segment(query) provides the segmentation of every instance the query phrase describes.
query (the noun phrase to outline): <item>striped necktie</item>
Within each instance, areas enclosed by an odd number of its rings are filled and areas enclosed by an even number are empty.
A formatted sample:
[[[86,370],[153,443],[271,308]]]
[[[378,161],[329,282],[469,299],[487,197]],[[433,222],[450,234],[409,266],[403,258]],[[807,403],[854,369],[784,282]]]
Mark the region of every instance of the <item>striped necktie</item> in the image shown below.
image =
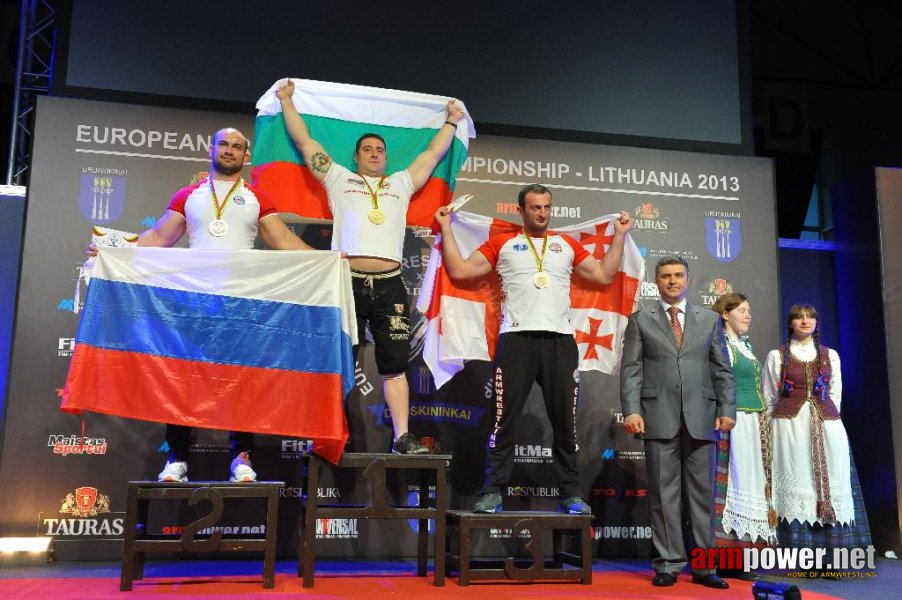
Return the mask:
[[[677,349],[680,349],[683,342],[683,331],[678,318],[679,310],[679,306],[672,306],[667,310],[670,314],[670,323],[676,342]]]

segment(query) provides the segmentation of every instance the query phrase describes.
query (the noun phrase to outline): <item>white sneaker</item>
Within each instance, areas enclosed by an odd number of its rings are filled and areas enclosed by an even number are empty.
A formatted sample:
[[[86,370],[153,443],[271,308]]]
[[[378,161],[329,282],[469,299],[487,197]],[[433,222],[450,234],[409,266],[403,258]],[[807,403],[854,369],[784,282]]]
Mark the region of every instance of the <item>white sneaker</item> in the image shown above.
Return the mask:
[[[238,454],[231,464],[231,474],[230,481],[243,483],[254,482],[258,479],[255,472],[252,468],[248,452],[243,452]]]
[[[186,462],[182,461],[168,461],[163,470],[158,476],[158,482],[188,482],[187,473],[188,468]]]

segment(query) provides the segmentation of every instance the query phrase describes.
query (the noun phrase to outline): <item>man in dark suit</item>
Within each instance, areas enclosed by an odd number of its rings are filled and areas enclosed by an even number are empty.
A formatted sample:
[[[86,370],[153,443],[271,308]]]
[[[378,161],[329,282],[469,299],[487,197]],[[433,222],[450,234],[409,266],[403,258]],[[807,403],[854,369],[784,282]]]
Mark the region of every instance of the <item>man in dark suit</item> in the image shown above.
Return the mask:
[[[654,586],[671,586],[688,561],[683,534],[681,507],[685,503],[696,546],[707,548],[713,546],[712,511],[713,459],[717,430],[728,431],[735,425],[736,414],[734,384],[729,359],[724,346],[721,320],[715,312],[686,303],[689,280],[688,264],[681,257],[665,257],[657,263],[654,277],[662,300],[633,314],[626,327],[621,373],[621,400],[627,432],[641,436],[645,441],[653,543],[660,556],[652,562],[656,573],[653,582]],[[727,588],[728,584],[708,568],[692,572],[692,581],[713,588]]]

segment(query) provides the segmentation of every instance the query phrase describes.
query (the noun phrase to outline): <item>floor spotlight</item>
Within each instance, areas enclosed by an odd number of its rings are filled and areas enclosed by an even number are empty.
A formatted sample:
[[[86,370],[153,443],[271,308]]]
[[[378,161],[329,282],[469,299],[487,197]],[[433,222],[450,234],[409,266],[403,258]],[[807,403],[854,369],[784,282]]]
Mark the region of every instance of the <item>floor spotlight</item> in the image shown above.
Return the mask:
[[[7,565],[31,565],[46,564],[52,560],[53,549],[51,537],[1,537],[0,542],[0,564]]]

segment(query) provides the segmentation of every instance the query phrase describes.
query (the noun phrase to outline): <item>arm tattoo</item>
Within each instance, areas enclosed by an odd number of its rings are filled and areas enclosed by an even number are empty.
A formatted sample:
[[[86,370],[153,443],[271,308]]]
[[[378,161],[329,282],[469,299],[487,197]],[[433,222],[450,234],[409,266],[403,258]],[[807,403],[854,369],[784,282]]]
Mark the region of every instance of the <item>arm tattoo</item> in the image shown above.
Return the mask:
[[[326,154],[322,152],[317,152],[312,155],[310,167],[313,171],[317,172],[326,173],[328,170],[332,162],[330,157]]]

